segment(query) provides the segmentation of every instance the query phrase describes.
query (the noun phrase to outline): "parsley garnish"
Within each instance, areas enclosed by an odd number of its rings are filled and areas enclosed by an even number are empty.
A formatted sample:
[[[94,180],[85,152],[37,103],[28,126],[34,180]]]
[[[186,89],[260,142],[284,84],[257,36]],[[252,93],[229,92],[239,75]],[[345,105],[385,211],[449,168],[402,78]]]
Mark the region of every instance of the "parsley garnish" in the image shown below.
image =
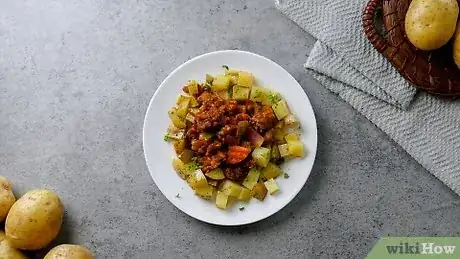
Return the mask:
[[[191,172],[199,169],[202,167],[195,161],[191,162],[186,164],[186,168],[189,170],[186,170]]]
[[[243,207],[240,207],[239,210],[242,211],[246,208]]]
[[[164,137],[164,141],[166,141],[166,142],[170,140],[169,136],[165,135]]]
[[[284,173],[284,178],[287,179],[290,177],[287,173]]]
[[[277,102],[281,101],[281,95],[278,93],[274,94],[270,94],[268,97],[271,103],[274,104],[279,103]]]
[[[175,196],[176,198],[180,198],[180,196],[178,192]]]
[[[222,65],[223,68],[227,70],[229,70],[229,67],[226,65]]]

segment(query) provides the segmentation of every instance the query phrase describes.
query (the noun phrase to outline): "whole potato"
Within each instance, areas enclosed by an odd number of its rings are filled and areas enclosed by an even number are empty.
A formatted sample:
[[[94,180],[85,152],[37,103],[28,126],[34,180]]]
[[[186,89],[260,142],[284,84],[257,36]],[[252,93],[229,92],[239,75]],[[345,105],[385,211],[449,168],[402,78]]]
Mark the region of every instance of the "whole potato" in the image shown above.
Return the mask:
[[[7,240],[5,240],[5,233],[2,231],[0,231],[0,259],[27,259],[27,257],[20,252],[20,251],[16,249],[11,247]]]
[[[454,33],[456,27],[459,11],[459,7],[456,0],[413,0],[408,9],[405,20],[405,28],[408,38],[413,45],[422,50],[432,50],[440,48],[450,40]]]
[[[6,237],[13,247],[25,250],[37,250],[42,248],[49,244],[58,234],[62,224],[64,211],[63,206],[57,194],[49,190],[40,189],[30,191],[20,198],[11,208],[6,220],[5,227]]]
[[[453,56],[455,64],[460,68],[460,20],[457,25],[457,27],[456,31],[454,35],[453,48]]]
[[[43,258],[46,259],[92,259],[94,258],[92,254],[89,250],[84,247],[77,245],[64,244],[56,247],[49,251],[49,253]]]
[[[0,176],[0,221],[4,221],[10,209],[16,200],[16,199],[12,191],[12,185],[10,181],[6,178],[2,176]]]

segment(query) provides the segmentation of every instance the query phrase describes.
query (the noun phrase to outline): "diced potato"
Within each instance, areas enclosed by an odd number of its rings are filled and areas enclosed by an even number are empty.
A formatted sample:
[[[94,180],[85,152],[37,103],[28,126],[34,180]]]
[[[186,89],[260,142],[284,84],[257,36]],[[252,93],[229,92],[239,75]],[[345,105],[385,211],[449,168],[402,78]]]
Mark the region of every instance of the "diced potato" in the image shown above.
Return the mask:
[[[281,144],[283,145],[279,145],[278,148],[280,152],[281,157],[286,157],[290,155],[288,147],[288,144]]]
[[[242,184],[242,185],[246,187],[247,189],[252,190],[253,188],[257,183],[259,179],[260,173],[260,171],[254,168],[251,168],[249,171],[248,175],[247,175]]]
[[[246,87],[239,86],[235,86],[234,85],[233,90],[232,98],[236,100],[246,100],[250,97],[249,96],[251,89]]]
[[[273,163],[268,163],[268,165],[264,168],[262,170],[261,174],[263,179],[269,179],[278,177],[283,171],[277,165]]]
[[[263,201],[266,196],[267,192],[267,190],[264,184],[262,183],[257,183],[251,191],[251,196],[261,201]]]
[[[193,152],[189,149],[184,149],[179,155],[179,159],[183,161],[185,163],[190,163],[192,160],[193,156]]]
[[[297,134],[293,133],[289,133],[291,134],[284,135],[286,136],[284,137],[287,143],[288,142],[295,141],[299,141]]]
[[[288,144],[288,150],[290,155],[297,157],[303,157],[304,155],[304,150],[303,143],[300,141],[288,141],[287,146]]]
[[[199,134],[199,139],[203,139],[207,140],[211,139],[214,135],[213,133],[203,132]]]
[[[182,179],[184,179],[186,178],[185,169],[185,165],[179,158],[175,157],[174,157],[172,161],[172,164],[175,171],[179,174]]]
[[[188,106],[193,107],[197,107],[199,105],[198,102],[195,97],[191,96],[190,97],[190,105]]]
[[[269,93],[267,89],[262,87],[254,86],[253,86],[251,90],[250,96],[250,100],[257,102],[263,102],[267,100]]]
[[[174,126],[178,128],[182,129],[186,128],[186,125],[185,120],[184,120],[178,116],[178,112],[177,109],[173,108],[168,111],[168,114]]]
[[[190,186],[194,189],[208,186],[207,180],[201,169],[198,169],[187,178],[187,180]]]
[[[278,120],[281,120],[290,114],[289,109],[287,104],[285,100],[282,100],[272,105],[272,108]]]
[[[190,113],[194,115],[198,113],[199,112],[199,108],[190,108],[189,110],[189,114]]]
[[[228,90],[224,90],[216,92],[218,96],[220,96],[222,99],[227,100],[231,98],[230,94]]]
[[[196,98],[190,95],[185,93],[181,93],[178,97],[176,103],[178,106],[179,107],[185,106],[188,107],[194,107],[198,106],[198,102],[197,102]]]
[[[181,140],[174,141],[173,144],[174,149],[177,155],[178,154],[182,153],[182,152],[185,148],[186,144],[185,139],[181,139]]]
[[[190,95],[194,95],[198,94],[199,90],[198,86],[198,82],[196,80],[192,80],[187,83],[187,88]]]
[[[182,118],[185,118],[188,112],[190,101],[189,99],[189,101],[184,103],[179,106],[177,106],[177,115]]]
[[[229,69],[225,71],[225,74],[228,75],[232,75],[237,76],[240,71],[238,70],[233,69]]]
[[[215,78],[212,84],[211,89],[212,91],[217,92],[225,90],[229,87],[230,83],[230,77],[221,75]]]
[[[192,123],[194,123],[195,119],[195,118],[192,114],[188,113],[185,118],[187,122],[188,121]]]
[[[274,194],[280,191],[280,189],[278,185],[274,179],[270,179],[265,182],[264,183],[265,186],[269,194],[273,195]]]
[[[213,196],[214,188],[212,186],[208,185],[204,187],[202,187],[196,188],[195,191],[196,194],[201,197],[208,200],[211,200]]]
[[[270,160],[270,149],[262,147],[256,147],[252,153],[252,158],[253,156],[254,161],[258,166],[263,167],[267,166]]]
[[[221,180],[225,178],[225,176],[222,170],[223,169],[218,168],[216,169],[215,169],[205,174],[208,178],[210,178],[214,180]]]
[[[246,188],[242,188],[242,190],[238,198],[240,200],[245,201],[249,201],[251,199],[251,195],[250,190]]]
[[[298,120],[293,114],[290,114],[283,119],[283,120],[286,126],[290,128],[299,128],[300,126],[300,124]]]
[[[212,84],[212,83],[214,79],[214,77],[212,75],[208,74],[206,74],[206,83]]]
[[[238,74],[238,84],[239,86],[248,87],[252,87],[253,83],[253,76],[251,73],[243,71],[240,71]]]
[[[271,159],[272,161],[276,161],[280,160],[281,156],[277,145],[272,145],[271,150]]]
[[[238,84],[238,75],[230,75],[230,85],[231,85],[233,86]]]
[[[217,192],[216,201],[216,206],[221,209],[226,209],[227,207],[228,197],[229,196],[224,193],[219,191]]]
[[[209,180],[211,179],[207,180],[209,185],[210,185],[214,187],[216,187],[218,185],[218,181],[214,180]]]
[[[167,140],[183,140],[185,137],[185,131],[182,129],[177,128],[173,126],[176,129],[172,130],[168,129],[168,131],[166,135]]]
[[[220,188],[222,192],[229,196],[231,196],[237,198],[238,198],[242,190],[242,188],[239,184],[229,180],[225,180]]]

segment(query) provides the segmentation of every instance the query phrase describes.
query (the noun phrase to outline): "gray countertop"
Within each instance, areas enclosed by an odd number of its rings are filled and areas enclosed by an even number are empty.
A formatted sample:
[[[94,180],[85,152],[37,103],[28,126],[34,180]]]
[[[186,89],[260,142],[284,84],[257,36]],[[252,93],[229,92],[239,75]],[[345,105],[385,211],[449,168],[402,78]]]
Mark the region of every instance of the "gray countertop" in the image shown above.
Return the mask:
[[[51,188],[60,194],[66,208],[65,224],[58,241],[85,244],[100,258],[211,258],[217,256],[221,258],[363,258],[381,235],[442,236],[460,235],[460,198],[431,175],[377,128],[336,96],[330,93],[305,73],[303,66],[314,40],[275,9],[272,2],[267,0],[240,1],[149,0],[113,1],[106,0],[34,1],[0,1],[0,159],[1,173],[13,181],[16,194],[21,194],[29,189],[42,187]],[[144,161],[141,134],[144,116],[149,101],[161,81],[177,66],[194,56],[219,49],[241,49],[261,54],[280,64],[298,80],[310,98],[317,117],[319,133],[318,153],[313,171],[305,187],[286,208],[264,221],[243,227],[225,228],[209,225],[190,218],[170,204],[157,188],[151,179]]]

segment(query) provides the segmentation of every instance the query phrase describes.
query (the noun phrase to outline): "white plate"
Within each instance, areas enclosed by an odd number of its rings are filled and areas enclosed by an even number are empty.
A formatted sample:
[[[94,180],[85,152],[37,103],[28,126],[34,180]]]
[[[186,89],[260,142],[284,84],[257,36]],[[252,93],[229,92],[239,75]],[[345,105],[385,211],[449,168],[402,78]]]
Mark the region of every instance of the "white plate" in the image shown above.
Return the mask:
[[[145,158],[152,178],[160,190],[172,204],[187,214],[197,219],[211,224],[232,226],[252,223],[267,218],[284,207],[295,197],[305,184],[310,174],[315,158],[317,146],[317,132],[315,116],[309,100],[302,88],[294,78],[285,70],[281,66],[266,58],[252,53],[232,50],[208,53],[191,59],[174,70],[161,84],[151,100],[145,118],[143,132],[143,141]],[[218,209],[212,201],[204,200],[196,196],[186,182],[179,177],[174,171],[171,163],[174,153],[172,145],[163,139],[170,121],[168,117],[168,109],[175,105],[176,98],[187,81],[192,79],[203,81],[206,73],[214,74],[223,73],[222,65],[227,65],[232,68],[250,71],[261,86],[268,87],[279,91],[287,101],[291,110],[300,120],[303,132],[301,137],[306,149],[306,157],[283,164],[283,168],[290,176],[287,180],[280,176],[277,181],[281,190],[277,195],[268,195],[263,202],[253,199],[247,204],[242,203],[225,210]],[[244,211],[240,209],[244,205]]]

